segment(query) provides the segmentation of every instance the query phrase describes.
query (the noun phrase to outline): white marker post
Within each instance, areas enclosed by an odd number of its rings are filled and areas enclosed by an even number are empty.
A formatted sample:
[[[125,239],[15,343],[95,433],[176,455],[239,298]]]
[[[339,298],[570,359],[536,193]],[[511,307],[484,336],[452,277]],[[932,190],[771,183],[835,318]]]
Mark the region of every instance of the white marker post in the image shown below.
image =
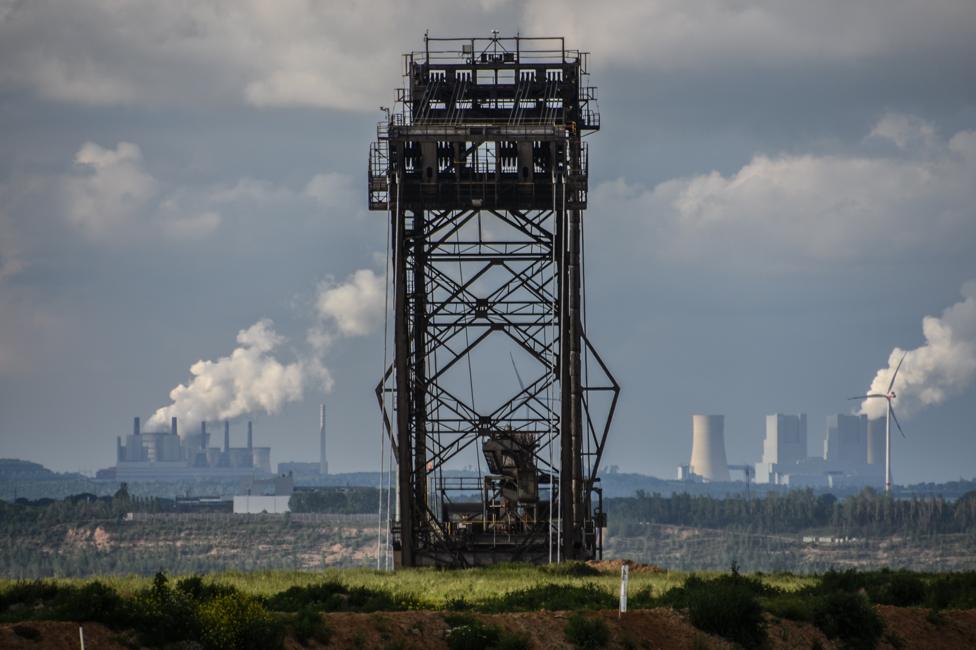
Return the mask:
[[[84,636],[83,632],[83,628],[79,625],[79,632],[80,648],[81,650],[85,650]]]
[[[618,618],[627,611],[627,593],[628,587],[629,567],[625,563],[621,568],[620,604],[619,609]]]

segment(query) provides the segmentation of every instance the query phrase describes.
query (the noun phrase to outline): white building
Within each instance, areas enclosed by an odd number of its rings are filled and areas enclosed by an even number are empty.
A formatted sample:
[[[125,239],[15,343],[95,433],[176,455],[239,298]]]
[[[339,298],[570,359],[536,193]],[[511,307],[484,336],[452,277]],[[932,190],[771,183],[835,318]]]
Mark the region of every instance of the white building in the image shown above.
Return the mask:
[[[797,464],[808,458],[807,443],[807,414],[792,415],[788,414],[772,414],[766,416],[766,433],[764,441],[762,461],[755,464],[755,479],[757,483],[789,484],[786,475],[795,472]]]

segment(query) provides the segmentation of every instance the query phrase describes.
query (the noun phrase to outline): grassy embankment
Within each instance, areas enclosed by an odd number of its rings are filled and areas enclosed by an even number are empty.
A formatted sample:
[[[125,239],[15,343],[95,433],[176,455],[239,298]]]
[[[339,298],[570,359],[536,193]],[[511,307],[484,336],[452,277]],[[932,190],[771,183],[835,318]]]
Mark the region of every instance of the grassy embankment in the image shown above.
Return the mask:
[[[494,567],[447,572],[435,569],[417,569],[389,572],[364,569],[331,569],[318,572],[285,571],[225,572],[208,575],[207,582],[231,587],[249,595],[268,597],[293,587],[305,587],[335,580],[351,588],[363,588],[388,593],[415,603],[421,609],[445,609],[450,603],[462,599],[473,605],[486,602],[514,591],[550,587],[592,587],[614,597],[619,591],[619,575],[615,573],[562,571],[527,565],[501,565]],[[630,592],[637,593],[649,589],[651,593],[661,594],[672,588],[681,586],[690,574],[685,572],[636,572],[631,573],[629,578]],[[124,596],[152,586],[152,576],[104,576],[96,579]],[[768,574],[759,577],[763,583],[775,589],[790,592],[817,583],[817,577],[786,574]],[[81,586],[91,583],[95,578],[59,578],[44,581],[62,585]],[[7,589],[18,581],[0,580],[0,591]],[[715,577],[719,573],[697,573],[704,578]]]

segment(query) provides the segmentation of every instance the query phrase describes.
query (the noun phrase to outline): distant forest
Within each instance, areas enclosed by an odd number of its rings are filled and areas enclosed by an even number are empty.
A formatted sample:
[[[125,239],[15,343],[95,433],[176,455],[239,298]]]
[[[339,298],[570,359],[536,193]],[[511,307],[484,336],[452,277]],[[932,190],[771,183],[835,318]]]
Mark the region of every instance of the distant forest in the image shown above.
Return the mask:
[[[659,524],[733,530],[755,533],[800,533],[814,531],[828,531],[833,535],[858,536],[877,536],[886,535],[921,536],[960,533],[976,533],[976,490],[956,500],[948,500],[941,497],[918,497],[907,499],[895,499],[871,489],[866,489],[857,495],[839,499],[830,494],[817,495],[812,490],[796,490],[785,493],[770,493],[758,499],[735,496],[721,499],[683,494],[668,496],[638,492],[636,497],[607,499],[607,508],[611,535],[638,536],[645,524]]]
[[[656,524],[730,530],[767,534],[782,534],[824,531],[836,535],[880,536],[897,534],[909,536],[968,533],[976,533],[976,490],[956,500],[933,497],[894,499],[869,488],[856,495],[838,499],[830,494],[817,494],[810,490],[796,490],[784,493],[771,493],[755,498],[732,496],[724,498],[684,494],[666,496],[638,491],[637,496],[605,499],[611,535],[638,536],[643,525]],[[135,497],[120,489],[112,498],[85,493],[61,499],[19,499],[14,503],[0,501],[0,519],[6,526],[75,523],[119,518],[128,512],[155,513],[178,512],[180,506],[174,499],[155,497]],[[294,492],[289,505],[294,513],[363,514],[375,513],[379,496],[377,488],[359,487],[327,487]]]
[[[77,576],[120,573],[150,574],[161,569],[178,574],[224,570],[300,569],[315,570],[327,567],[371,565],[376,546],[377,488],[333,488],[295,492],[291,515],[235,515],[226,511],[182,510],[174,499],[132,496],[123,491],[105,498],[86,493],[59,500],[43,499],[13,503],[0,501],[0,577]],[[976,491],[954,501],[937,497],[895,499],[868,489],[859,494],[841,499],[806,490],[753,498],[647,494],[606,500],[609,523],[605,558],[629,558],[682,570],[723,570],[733,562],[750,571],[822,571],[833,566],[869,567],[888,566],[932,570],[972,570],[976,556]]]

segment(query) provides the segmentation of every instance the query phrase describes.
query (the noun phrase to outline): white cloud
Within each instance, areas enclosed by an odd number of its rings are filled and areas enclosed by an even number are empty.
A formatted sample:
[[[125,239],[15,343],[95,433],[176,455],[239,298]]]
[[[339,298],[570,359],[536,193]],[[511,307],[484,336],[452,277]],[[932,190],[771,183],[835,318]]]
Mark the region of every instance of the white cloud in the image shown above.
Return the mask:
[[[930,149],[928,155],[920,158],[908,150],[897,156],[875,157],[864,155],[758,155],[736,172],[727,176],[717,172],[670,180],[648,189],[619,179],[599,185],[590,195],[590,212],[609,215],[625,224],[631,241],[642,237],[652,251],[673,262],[747,268],[802,268],[827,262],[852,262],[908,252],[924,256],[950,255],[968,249],[976,238],[976,131],[964,131]],[[892,120],[885,118],[875,130],[902,137],[905,133],[891,127]],[[906,137],[906,147],[917,140]]]
[[[390,100],[390,89],[399,84],[399,53],[422,46],[421,36],[428,27],[433,35],[468,35],[473,30],[485,36],[493,26],[504,33],[565,34],[569,46],[592,50],[598,66],[631,65],[653,70],[698,70],[724,66],[780,66],[801,63],[846,63],[859,58],[884,59],[910,52],[919,59],[934,51],[945,60],[971,60],[976,53],[971,34],[976,5],[966,0],[934,0],[924,3],[891,3],[884,0],[756,3],[733,3],[717,0],[690,3],[679,0],[618,0],[609,7],[586,0],[541,0],[525,3],[502,0],[460,4],[439,0],[422,0],[406,3],[389,0],[362,0],[346,3],[282,0],[271,4],[260,0],[132,3],[91,0],[66,3],[53,0],[36,0],[13,7],[0,22],[0,84],[28,87],[41,96],[59,101],[93,105],[141,104],[162,105],[228,102],[263,107],[304,106],[368,111]]]
[[[150,426],[163,426],[174,416],[185,422],[207,421],[236,418],[248,414],[261,412],[269,414],[277,413],[287,403],[300,401],[311,382],[318,382],[327,390],[331,390],[332,380],[328,370],[316,361],[298,361],[283,364],[272,353],[286,340],[275,332],[273,321],[263,319],[237,334],[238,346],[230,354],[215,361],[199,360],[190,367],[192,378],[189,383],[176,386],[170,393],[171,404],[157,409],[148,422]]]
[[[215,209],[200,206],[201,198],[164,185],[146,171],[141,150],[136,144],[120,141],[113,150],[88,141],[81,147],[74,158],[74,170],[62,180],[61,191],[64,214],[68,222],[96,241],[129,241],[136,238],[162,236],[176,240],[199,239],[208,236],[220,225],[221,217]]]
[[[309,198],[328,208],[337,208],[361,205],[366,201],[361,197],[362,192],[358,191],[356,180],[347,174],[335,173],[323,173],[315,176],[308,182],[304,190],[304,195]]]
[[[936,135],[934,125],[916,116],[893,113],[884,115],[876,124],[868,136],[891,141],[900,149],[915,149],[924,148],[936,144]]]
[[[221,2],[217,1],[130,3],[91,0],[68,3],[40,0],[14,7],[0,24],[0,83],[31,87],[39,95],[53,100],[96,105],[132,104],[192,104],[211,102],[245,103],[257,107],[306,106],[373,111],[399,82],[399,55],[404,48],[418,47],[425,28],[456,34],[463,25],[482,24],[489,12],[498,16],[498,7],[462,6],[429,0],[409,3],[364,0],[348,3],[331,3],[300,0]]]
[[[803,2],[799,0],[776,2],[728,2],[724,0],[705,0],[691,3],[680,0],[619,0],[608,6],[583,0],[541,0],[527,4],[523,31],[565,35],[571,45],[592,51],[599,67],[623,63],[652,69],[687,70],[732,66],[776,67],[804,62],[835,62],[848,63],[859,58],[893,56],[910,49],[918,56],[929,51],[974,51],[971,35],[976,6],[964,0],[937,0],[925,3],[892,3],[882,0]]]
[[[221,223],[221,216],[216,212],[210,210],[192,214],[178,214],[161,221],[161,229],[169,238],[179,240],[195,240],[202,239],[214,232]]]
[[[83,145],[75,156],[75,173],[66,179],[64,185],[64,195],[66,214],[69,221],[94,238],[107,238],[126,228],[143,213],[158,192],[158,187],[154,178],[143,170],[141,149],[136,145],[126,142],[119,142],[115,149],[107,149],[89,141]]]

